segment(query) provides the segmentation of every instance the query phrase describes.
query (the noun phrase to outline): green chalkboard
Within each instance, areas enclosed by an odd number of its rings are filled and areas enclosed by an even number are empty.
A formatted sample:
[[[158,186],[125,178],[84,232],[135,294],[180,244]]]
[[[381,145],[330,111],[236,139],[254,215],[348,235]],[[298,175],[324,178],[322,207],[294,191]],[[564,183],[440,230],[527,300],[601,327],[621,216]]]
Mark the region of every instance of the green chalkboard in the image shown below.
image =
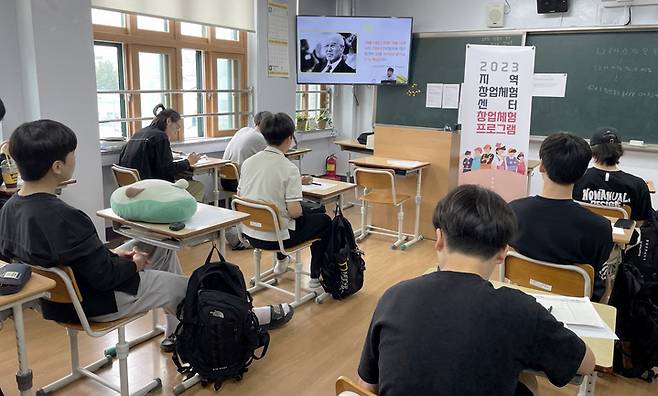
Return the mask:
[[[442,128],[446,125],[453,126],[457,123],[458,113],[457,109],[439,109],[426,107],[426,83],[463,83],[466,44],[508,45],[522,45],[522,35],[495,35],[493,36],[425,37],[414,37],[412,41],[410,75],[410,83],[416,83],[421,92],[416,96],[409,97],[406,93],[410,86],[378,86],[377,91],[376,122],[387,124]]]
[[[536,46],[535,73],[568,73],[566,98],[552,98],[534,97],[530,132],[535,135],[547,135],[565,129],[588,139],[598,126],[614,126],[619,130],[624,141],[632,139],[643,140],[647,143],[658,143],[658,31],[627,31],[623,32],[593,32],[549,34],[528,34],[526,44]]]

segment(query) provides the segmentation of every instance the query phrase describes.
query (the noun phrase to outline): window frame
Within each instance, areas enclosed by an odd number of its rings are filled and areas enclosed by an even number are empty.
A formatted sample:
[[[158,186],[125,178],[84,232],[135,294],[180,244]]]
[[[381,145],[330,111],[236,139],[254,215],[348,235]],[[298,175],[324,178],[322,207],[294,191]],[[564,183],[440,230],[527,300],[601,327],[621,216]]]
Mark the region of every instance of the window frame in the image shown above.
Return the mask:
[[[297,84],[296,95],[301,94],[301,108],[297,108],[297,98],[295,98],[295,103],[296,107],[295,114],[306,113],[310,117],[310,112],[316,113],[323,110],[328,112],[333,122],[333,108],[331,99],[332,91],[326,84]],[[319,95],[319,108],[309,109],[309,97],[311,94],[315,94]],[[309,85],[318,85],[319,88],[310,93]],[[322,92],[314,92],[316,91],[324,91]]]
[[[160,32],[137,29],[137,15],[123,13],[126,20],[126,29],[102,25],[93,25],[94,41],[122,45],[123,51],[125,82],[123,90],[130,91],[139,90],[138,79],[139,72],[137,55],[140,48],[148,52],[154,49],[163,50],[167,48],[167,53],[174,55],[169,57],[170,75],[170,83],[169,90],[182,90],[182,49],[193,49],[201,52],[202,60],[202,73],[198,74],[202,79],[201,88],[208,90],[216,89],[216,83],[213,79],[215,71],[211,58],[229,58],[238,60],[239,64],[236,79],[236,90],[245,90],[237,102],[237,112],[249,112],[249,103],[247,61],[247,32],[238,31],[238,41],[215,39],[214,26],[205,25],[206,38],[181,35],[180,21],[168,20],[170,32]],[[205,122],[199,122],[200,137],[232,136],[239,128],[248,125],[248,114],[236,115],[235,129],[215,130],[218,125],[212,116],[202,116]],[[152,114],[141,115],[139,94],[132,93],[121,96],[126,103],[127,118],[148,117]],[[217,102],[216,93],[198,93],[205,98],[197,103],[197,113],[213,113]],[[170,105],[184,115],[190,115],[183,108],[183,95],[179,93],[169,93]],[[141,128],[141,121],[126,121],[121,125],[127,125],[127,135],[131,136]],[[185,140],[184,128],[182,128],[175,140]]]
[[[125,88],[126,79],[125,72],[126,67],[124,61],[124,45],[120,43],[108,42],[95,40],[93,45],[96,46],[115,47],[117,51],[117,62],[119,67],[118,74],[118,90],[123,91]],[[126,118],[128,114],[128,110],[125,98],[125,95],[119,94],[120,102],[120,108],[121,118]],[[124,121],[119,121],[121,125],[122,135],[123,137],[127,137],[129,131],[128,122]]]

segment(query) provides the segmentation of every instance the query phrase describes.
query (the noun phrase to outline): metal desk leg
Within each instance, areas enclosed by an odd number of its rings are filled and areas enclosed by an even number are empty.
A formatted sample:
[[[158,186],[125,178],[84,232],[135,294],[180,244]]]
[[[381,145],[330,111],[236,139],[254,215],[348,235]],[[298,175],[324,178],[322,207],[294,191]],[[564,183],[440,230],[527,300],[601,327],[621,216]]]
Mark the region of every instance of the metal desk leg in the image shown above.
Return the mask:
[[[582,383],[579,388],[578,396],[593,396],[595,392],[595,387],[598,374],[595,372],[591,374],[584,377]]]
[[[19,367],[16,376],[17,385],[21,396],[32,395],[32,372],[28,366],[28,359],[25,344],[24,324],[22,304],[19,304],[12,306],[13,317],[15,328],[17,351]]]
[[[414,237],[409,241],[401,245],[400,248],[404,250],[415,243],[423,239],[423,237],[420,232],[420,220],[421,202],[422,198],[421,194],[422,172],[422,168],[418,170],[417,180],[417,184],[415,200],[415,212],[414,233]]]
[[[220,230],[219,239],[219,249],[221,254],[225,257],[226,255],[226,230],[227,229],[223,228]]]
[[[220,195],[219,186],[219,179],[218,168],[216,167],[214,168],[213,168],[214,188],[214,190],[215,206],[219,207],[219,193]]]

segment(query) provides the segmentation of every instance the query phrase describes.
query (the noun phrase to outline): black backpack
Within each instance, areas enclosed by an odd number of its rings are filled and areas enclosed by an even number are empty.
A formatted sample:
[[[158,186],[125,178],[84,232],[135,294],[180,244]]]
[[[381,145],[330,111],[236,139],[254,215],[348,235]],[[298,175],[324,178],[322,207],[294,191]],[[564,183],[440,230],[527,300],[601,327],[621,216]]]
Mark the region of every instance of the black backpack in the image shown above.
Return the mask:
[[[656,374],[651,368],[658,366],[658,282],[644,280],[639,270],[629,263],[623,263],[618,270],[613,291],[609,303],[617,308],[616,332],[619,338],[615,345],[613,368],[615,372],[630,378],[641,378],[651,383]]]
[[[357,246],[351,224],[343,215],[339,205],[337,205],[334,217],[332,221],[330,237],[321,267],[320,276],[320,281],[325,291],[331,294],[334,299],[343,299],[357,292],[362,288],[364,280],[365,262],[362,257],[363,253]]]
[[[654,212],[639,229],[639,237],[637,243],[626,250],[623,255],[623,261],[632,265],[638,269],[645,281],[658,281],[658,221]]]
[[[213,246],[204,265],[196,269],[190,277],[185,298],[177,307],[177,317],[180,322],[176,330],[176,346],[172,358],[179,372],[191,377],[196,374],[200,375],[203,384],[212,383],[217,391],[225,379],[240,380],[253,360],[262,358],[266,354],[269,343],[269,334],[259,326],[259,322],[253,311],[252,299],[246,288],[243,275],[238,266],[226,262],[215,246]],[[221,262],[210,262],[214,250],[218,252]],[[263,346],[262,352],[259,357],[254,352]]]

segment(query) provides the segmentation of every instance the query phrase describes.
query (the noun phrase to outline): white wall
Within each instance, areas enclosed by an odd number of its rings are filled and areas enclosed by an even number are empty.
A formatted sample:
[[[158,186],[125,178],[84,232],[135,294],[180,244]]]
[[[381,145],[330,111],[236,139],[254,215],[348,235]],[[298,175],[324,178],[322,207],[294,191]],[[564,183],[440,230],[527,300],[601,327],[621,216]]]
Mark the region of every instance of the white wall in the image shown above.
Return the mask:
[[[8,115],[2,129],[6,137],[19,123],[40,118],[51,118],[72,127],[78,138],[76,177],[78,183],[64,189],[62,197],[66,202],[84,211],[94,222],[100,235],[104,237],[104,224],[94,213],[102,207],[102,186],[96,94],[90,0],[2,0],[0,6],[0,93],[7,104]]]

